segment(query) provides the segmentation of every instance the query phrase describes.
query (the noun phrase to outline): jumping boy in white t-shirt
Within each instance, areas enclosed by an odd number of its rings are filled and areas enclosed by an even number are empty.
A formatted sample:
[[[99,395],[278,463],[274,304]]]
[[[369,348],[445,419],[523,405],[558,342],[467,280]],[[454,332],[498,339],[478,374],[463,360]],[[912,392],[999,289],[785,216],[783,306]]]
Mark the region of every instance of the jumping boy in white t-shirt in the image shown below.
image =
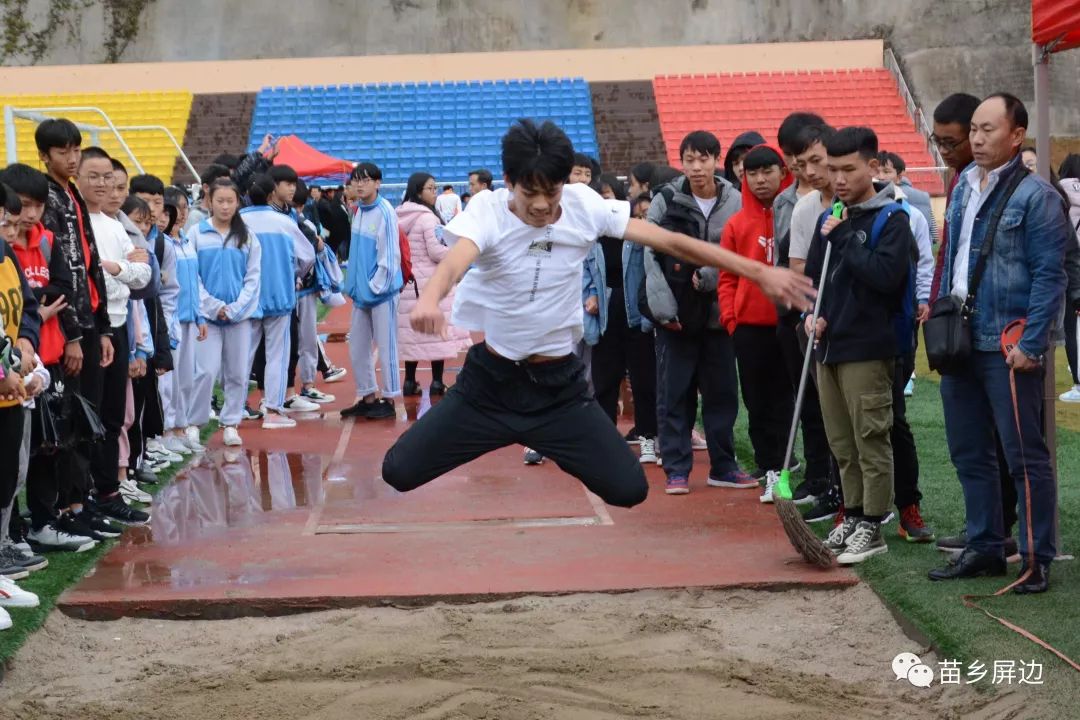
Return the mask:
[[[459,279],[451,321],[453,325],[485,332],[485,342],[472,347],[457,381],[445,397],[398,439],[383,459],[382,476],[398,491],[409,491],[492,450],[521,443],[546,455],[609,504],[630,507],[644,501],[648,487],[639,459],[588,391],[582,363],[572,352],[582,335],[581,279],[584,259],[598,236],[624,238],[701,265],[713,266],[754,279],[775,302],[808,310],[813,292],[809,279],[787,270],[757,263],[720,248],[630,217],[629,203],[605,200],[586,186],[565,185],[574,163],[573,145],[561,129],[549,121],[540,126],[522,119],[502,139],[502,161],[506,188],[476,196],[445,228],[445,238],[452,248],[424,289],[410,318],[414,330],[440,334],[447,323],[438,303]]]

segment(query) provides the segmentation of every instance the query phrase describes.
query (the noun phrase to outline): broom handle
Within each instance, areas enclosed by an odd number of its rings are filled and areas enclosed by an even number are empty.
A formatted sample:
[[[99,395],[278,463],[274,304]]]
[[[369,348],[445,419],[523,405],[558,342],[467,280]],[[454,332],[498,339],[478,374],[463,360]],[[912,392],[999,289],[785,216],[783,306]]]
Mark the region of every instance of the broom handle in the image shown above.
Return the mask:
[[[797,392],[793,416],[788,439],[784,462],[784,469],[789,468],[791,464],[797,432],[809,374],[808,372],[814,351],[814,345],[812,338],[804,354],[803,365]],[[812,313],[813,325],[815,329],[822,302],[824,282],[820,282]],[[830,242],[827,242],[822,266],[821,275],[822,280],[826,279],[829,266],[832,247]]]

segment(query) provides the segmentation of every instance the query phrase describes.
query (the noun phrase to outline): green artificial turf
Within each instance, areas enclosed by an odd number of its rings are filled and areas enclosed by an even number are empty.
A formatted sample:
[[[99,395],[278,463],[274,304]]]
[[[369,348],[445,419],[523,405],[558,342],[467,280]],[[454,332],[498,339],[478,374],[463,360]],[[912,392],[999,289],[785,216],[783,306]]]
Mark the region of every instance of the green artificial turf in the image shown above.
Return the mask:
[[[82,553],[56,552],[48,553],[49,566],[17,582],[21,588],[39,595],[40,605],[36,608],[7,608],[13,620],[13,627],[0,633],[0,665],[10,660],[33,632],[43,625],[63,591],[81,580],[114,545],[117,540],[106,540],[90,550]],[[143,487],[148,493],[155,494],[182,469],[183,464],[176,464],[159,473],[161,481],[158,485]],[[217,428],[217,421],[212,421],[203,429],[202,438],[204,442]],[[25,508],[25,494],[20,499],[20,506]]]

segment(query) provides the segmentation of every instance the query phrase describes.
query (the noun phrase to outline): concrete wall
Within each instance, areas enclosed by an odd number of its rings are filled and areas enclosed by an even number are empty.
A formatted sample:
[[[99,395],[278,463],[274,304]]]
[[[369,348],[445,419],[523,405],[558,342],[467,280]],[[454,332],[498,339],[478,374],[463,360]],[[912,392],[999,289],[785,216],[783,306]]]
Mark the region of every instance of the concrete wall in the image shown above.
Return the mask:
[[[350,0],[153,0],[142,17],[140,35],[126,48],[123,61],[138,62],[455,52],[627,47],[882,38],[894,47],[923,106],[931,107],[948,93],[963,89],[978,95],[1005,88],[1030,101],[1033,96],[1029,50],[1030,4],[1024,0]],[[1080,50],[1056,58],[1052,72],[1053,128],[1055,134],[1080,135]],[[53,64],[98,63],[103,57],[104,13],[98,3],[73,24],[78,29],[72,38],[59,38],[42,62]],[[30,18],[40,18],[49,0],[30,0]],[[321,82],[362,82],[362,77],[312,78]],[[656,72],[667,72],[660,62]]]

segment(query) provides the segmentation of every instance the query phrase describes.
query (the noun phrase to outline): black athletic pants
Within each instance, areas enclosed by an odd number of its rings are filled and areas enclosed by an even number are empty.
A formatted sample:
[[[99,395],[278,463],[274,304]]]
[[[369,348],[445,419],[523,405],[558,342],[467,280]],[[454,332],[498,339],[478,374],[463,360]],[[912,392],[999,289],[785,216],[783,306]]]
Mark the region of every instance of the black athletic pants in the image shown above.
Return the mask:
[[[656,359],[653,333],[628,326],[623,288],[613,288],[608,304],[608,317],[606,330],[592,350],[592,381],[597,402],[613,422],[617,422],[618,404],[622,381],[629,372],[634,404],[634,424],[641,436],[655,439],[657,430],[656,395]]]
[[[19,471],[19,460],[22,444],[25,421],[25,415],[23,406],[18,403],[12,406],[0,408],[0,508],[6,508],[13,500],[17,486]],[[0,533],[8,533],[8,528],[0,528]]]
[[[523,445],[535,449],[612,506],[632,507],[644,501],[649,488],[638,458],[589,393],[583,364],[575,355],[544,363],[515,362],[495,355],[483,343],[470,348],[466,362],[446,396],[407,430],[387,452],[381,469],[384,480],[398,491],[410,491],[488,452],[511,445]]]
[[[119,491],[119,449],[118,438],[123,429],[126,410],[126,398],[129,367],[129,346],[126,325],[113,329],[112,341],[113,347],[113,361],[108,367],[102,368],[101,395],[99,416],[105,429],[105,437],[92,457],[90,466],[95,490],[98,497],[105,497]]]
[[[78,377],[64,376],[68,387],[82,395],[100,417],[102,408],[104,370],[101,366],[101,337],[96,328],[84,328],[80,343],[83,354],[82,368]],[[77,448],[78,460],[70,466],[83,474],[78,486],[84,492],[84,496],[72,502],[82,502],[94,486],[94,480],[92,476],[92,469],[102,451],[103,441],[81,443]],[[126,404],[126,389],[124,400]]]
[[[914,438],[909,424],[906,419],[906,400],[904,396],[904,389],[911,376],[915,363],[914,350],[911,354],[896,357],[892,396],[893,422],[890,437],[893,450],[895,504],[897,508],[920,504],[922,495],[918,488],[919,472],[919,463]]]
[[[1068,362],[1070,368],[1073,385],[1080,385],[1080,369],[1078,369],[1078,348],[1077,323],[1079,319],[1076,314],[1077,307],[1075,303],[1067,302],[1064,323],[1065,345]]]
[[[811,377],[806,386],[800,417],[803,435],[804,452],[806,460],[805,477],[809,480],[829,479],[839,487],[839,472],[830,450],[821,413],[817,389],[811,368]],[[798,387],[802,371],[804,357],[801,343],[794,326],[783,321],[777,327],[777,337],[787,366],[793,397]]]
[[[748,432],[753,448],[756,465],[759,470],[782,470],[794,405],[794,395],[788,375],[788,371],[775,326],[758,326],[740,325],[735,330],[733,338],[742,395],[748,414]]]
[[[164,431],[163,411],[158,390],[158,379],[155,369],[149,365],[145,376],[132,380],[132,385],[134,412],[134,421],[128,431],[130,454],[127,467],[134,469],[139,466],[139,461],[145,450],[146,439],[160,436]]]

